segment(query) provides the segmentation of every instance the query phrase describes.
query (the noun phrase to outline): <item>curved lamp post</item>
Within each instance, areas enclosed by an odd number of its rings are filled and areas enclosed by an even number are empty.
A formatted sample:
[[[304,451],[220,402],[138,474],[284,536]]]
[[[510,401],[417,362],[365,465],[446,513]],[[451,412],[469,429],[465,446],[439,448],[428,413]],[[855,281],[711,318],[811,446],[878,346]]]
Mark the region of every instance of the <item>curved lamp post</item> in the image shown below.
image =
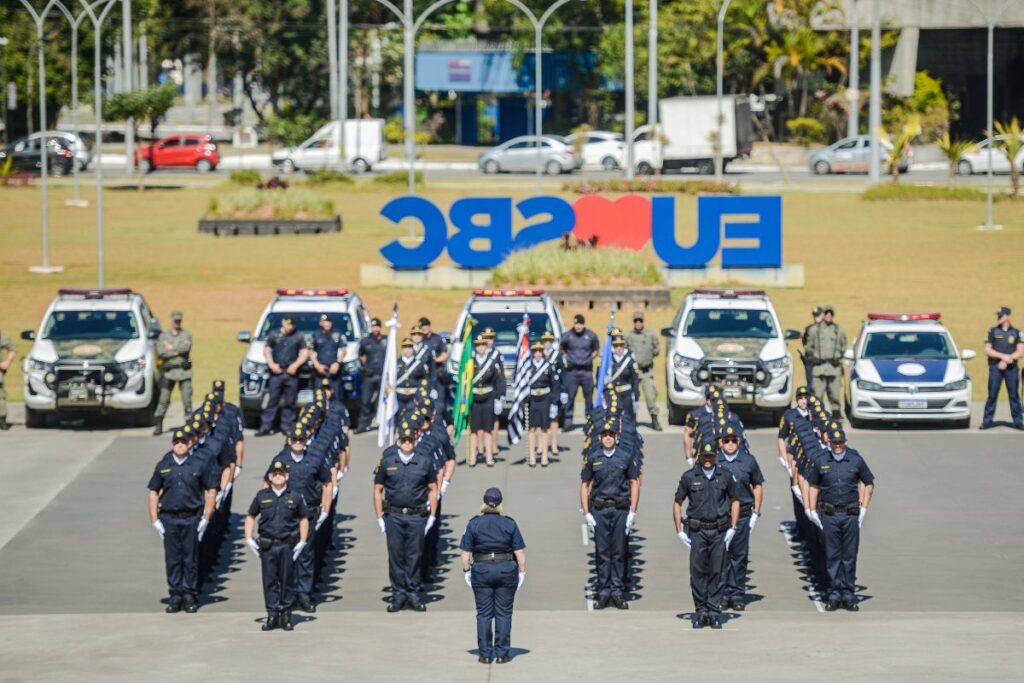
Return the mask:
[[[725,17],[732,0],[723,0],[717,16],[716,53],[716,73],[717,129],[716,138],[714,142],[715,166],[715,180],[721,182],[724,170],[722,145],[723,129],[723,98],[724,44],[723,33]]]

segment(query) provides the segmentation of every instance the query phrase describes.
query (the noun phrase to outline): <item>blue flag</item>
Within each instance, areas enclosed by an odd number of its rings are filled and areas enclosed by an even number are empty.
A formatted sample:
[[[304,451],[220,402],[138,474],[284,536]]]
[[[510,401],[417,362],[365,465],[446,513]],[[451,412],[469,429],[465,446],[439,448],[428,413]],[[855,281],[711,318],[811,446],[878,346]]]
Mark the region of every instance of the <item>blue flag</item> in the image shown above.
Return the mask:
[[[612,346],[611,341],[613,325],[610,322],[602,350],[600,362],[599,362],[596,395],[594,406],[599,408],[603,407],[603,393],[606,383],[606,379],[610,369],[612,361]]]

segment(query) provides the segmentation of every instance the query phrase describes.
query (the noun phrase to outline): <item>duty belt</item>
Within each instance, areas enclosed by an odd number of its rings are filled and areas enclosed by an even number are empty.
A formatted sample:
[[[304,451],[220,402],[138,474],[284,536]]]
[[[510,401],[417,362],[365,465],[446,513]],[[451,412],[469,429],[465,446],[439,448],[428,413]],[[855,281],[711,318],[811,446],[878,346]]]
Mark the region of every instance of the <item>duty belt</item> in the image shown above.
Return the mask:
[[[474,395],[481,395],[492,392],[495,386],[474,386],[473,391]]]
[[[727,528],[729,525],[729,518],[725,517],[716,520],[708,521],[704,520],[688,519],[684,520],[685,526],[692,531],[697,530],[719,530]]]
[[[745,505],[741,505],[739,509],[739,516],[742,517],[747,516],[751,514],[753,510],[753,504],[747,504]]]
[[[292,546],[296,544],[299,538],[299,534],[294,534],[284,539],[273,539],[260,536],[258,543],[261,550],[268,550],[270,547],[287,545]]]
[[[639,365],[638,368],[641,372],[645,373],[653,369],[653,363],[649,364],[643,365]]]
[[[859,504],[847,505],[835,505],[827,503],[819,503],[819,509],[826,514],[836,514],[859,515],[860,508]]]
[[[630,505],[630,497],[623,497],[601,498],[595,497],[592,501],[591,506],[596,510],[601,510],[607,508],[624,509],[628,509]]]
[[[620,393],[632,390],[632,384],[617,384],[613,386],[615,391]]]
[[[189,518],[198,516],[202,513],[202,508],[198,508],[192,511],[165,511],[161,510],[159,514],[175,518]]]
[[[417,387],[400,387],[395,390],[397,394],[405,396],[412,395],[416,393],[418,389]]]
[[[536,396],[536,397],[548,395],[551,392],[551,388],[542,388],[540,389],[531,389],[530,394],[532,396]]]
[[[505,552],[503,553],[473,553],[473,558],[474,562],[491,562],[508,561],[514,559],[514,554],[509,552]]]
[[[383,512],[391,514],[412,515],[423,516],[427,516],[429,512],[429,507],[425,506],[413,507],[401,507],[392,505],[385,503],[383,507]]]

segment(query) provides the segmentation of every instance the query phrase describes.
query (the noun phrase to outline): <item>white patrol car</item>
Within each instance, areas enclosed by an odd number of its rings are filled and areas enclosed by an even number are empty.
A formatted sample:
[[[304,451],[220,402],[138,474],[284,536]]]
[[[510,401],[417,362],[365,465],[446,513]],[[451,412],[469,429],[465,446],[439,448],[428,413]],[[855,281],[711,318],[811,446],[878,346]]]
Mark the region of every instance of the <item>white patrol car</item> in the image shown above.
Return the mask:
[[[852,367],[846,390],[846,409],[852,426],[861,426],[868,421],[894,421],[949,420],[958,428],[969,428],[972,386],[963,361],[975,358],[975,351],[965,349],[959,353],[949,332],[939,321],[940,313],[910,314],[891,314],[869,313],[853,345],[845,351],[844,358]]]
[[[44,427],[50,417],[60,418],[72,415],[119,412],[132,415],[139,426],[151,426],[158,396],[156,376],[155,340],[160,334],[160,325],[141,295],[129,289],[61,289],[47,310],[38,331],[28,330],[21,332],[21,338],[35,342],[23,362],[26,423],[28,427]]]
[[[544,332],[551,332],[556,338],[556,347],[565,328],[556,304],[542,290],[522,289],[518,290],[478,289],[473,291],[459,316],[451,338],[451,346],[447,368],[452,377],[449,390],[454,392],[457,383],[458,365],[462,352],[462,342],[468,317],[472,317],[476,322],[473,329],[474,338],[488,327],[495,330],[495,346],[501,354],[506,380],[505,410],[507,410],[513,397],[515,368],[517,360],[518,327],[522,324],[524,314],[529,315],[530,341],[539,341]]]
[[[686,296],[670,327],[662,328],[662,335],[668,338],[666,372],[669,424],[682,425],[689,409],[705,404],[705,390],[709,383],[723,387],[725,397],[731,406],[754,411],[769,411],[776,423],[790,405],[793,388],[793,364],[786,340],[801,338],[797,330],[783,330],[769,296],[762,290],[737,290],[697,289]]]
[[[327,288],[305,289],[284,288],[276,290],[276,296],[267,306],[260,317],[254,334],[247,330],[238,332],[237,341],[249,344],[239,369],[239,386],[240,406],[246,426],[256,427],[267,396],[269,373],[264,351],[269,334],[280,329],[282,319],[287,315],[293,317],[297,329],[309,339],[319,328],[319,316],[326,313],[333,321],[333,331],[341,334],[346,341],[342,375],[342,386],[353,420],[357,419],[361,381],[358,354],[358,342],[369,330],[370,314],[358,295],[345,289]],[[295,405],[302,406],[312,401],[314,372],[310,361],[299,372],[299,390]]]

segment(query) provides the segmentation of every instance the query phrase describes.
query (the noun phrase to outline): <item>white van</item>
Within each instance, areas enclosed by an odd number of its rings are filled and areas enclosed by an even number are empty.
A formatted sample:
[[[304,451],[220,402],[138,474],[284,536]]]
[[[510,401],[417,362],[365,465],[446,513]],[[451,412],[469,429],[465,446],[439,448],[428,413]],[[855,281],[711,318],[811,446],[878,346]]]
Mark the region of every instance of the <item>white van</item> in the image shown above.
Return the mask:
[[[342,160],[341,121],[332,121],[325,125],[299,146],[275,151],[272,156],[272,163],[286,174],[298,170],[310,170],[339,167]],[[345,165],[354,172],[361,173],[371,171],[373,166],[386,158],[386,148],[383,131],[384,119],[347,119],[345,123]]]

